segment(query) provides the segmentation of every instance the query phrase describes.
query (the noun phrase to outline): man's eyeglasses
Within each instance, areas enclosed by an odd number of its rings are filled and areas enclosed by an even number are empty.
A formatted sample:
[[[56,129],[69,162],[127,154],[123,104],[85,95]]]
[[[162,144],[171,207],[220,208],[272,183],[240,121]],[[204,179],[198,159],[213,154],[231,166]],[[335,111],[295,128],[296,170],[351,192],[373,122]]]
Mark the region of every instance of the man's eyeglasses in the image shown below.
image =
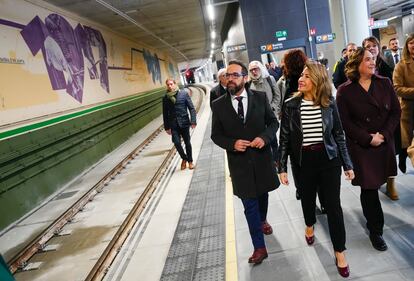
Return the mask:
[[[226,78],[234,78],[236,79],[240,77],[246,76],[246,74],[245,73],[241,73],[235,72],[233,73],[227,73],[225,74]]]
[[[248,71],[252,72],[261,70],[257,67],[253,68],[252,68]]]

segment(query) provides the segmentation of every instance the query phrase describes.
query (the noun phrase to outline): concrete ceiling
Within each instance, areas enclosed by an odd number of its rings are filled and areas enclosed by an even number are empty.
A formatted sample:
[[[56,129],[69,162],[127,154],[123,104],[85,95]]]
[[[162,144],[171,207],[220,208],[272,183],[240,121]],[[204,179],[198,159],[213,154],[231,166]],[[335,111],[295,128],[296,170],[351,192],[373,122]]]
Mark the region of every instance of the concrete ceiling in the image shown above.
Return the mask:
[[[370,8],[371,16],[376,19],[385,19],[390,18],[396,16],[400,16],[405,15],[411,13],[411,10],[414,9],[414,0],[368,0]]]
[[[211,46],[210,30],[213,25],[218,35],[215,41],[216,50],[221,49],[220,34],[227,6],[230,3],[239,1],[235,0],[114,0],[44,0],[51,4],[103,25],[131,39],[156,49],[168,52],[177,62],[182,62],[209,57]],[[407,10],[414,5],[414,0],[369,0],[371,16],[380,19],[388,18],[397,14],[401,15],[403,10]],[[215,19],[212,24],[207,17],[206,6],[207,2],[214,3]]]
[[[206,58],[210,55],[211,43],[210,30],[213,24],[217,33],[215,45],[220,47],[220,31],[226,8],[226,3],[221,5],[219,0],[214,2],[218,4],[215,8],[216,15],[213,23],[207,19],[206,0],[44,0],[48,3],[103,25],[133,40],[162,51],[166,51],[178,62],[188,61],[193,59]]]

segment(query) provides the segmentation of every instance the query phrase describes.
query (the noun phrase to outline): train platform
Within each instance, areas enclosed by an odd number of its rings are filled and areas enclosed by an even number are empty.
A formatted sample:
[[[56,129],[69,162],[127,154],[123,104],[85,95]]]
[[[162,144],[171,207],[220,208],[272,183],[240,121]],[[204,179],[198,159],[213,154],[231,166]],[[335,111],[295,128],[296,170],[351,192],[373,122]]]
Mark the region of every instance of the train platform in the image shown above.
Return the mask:
[[[312,247],[307,245],[304,236],[304,222],[300,202],[295,199],[295,186],[281,186],[275,191],[270,193],[268,219],[274,230],[273,235],[265,236],[269,256],[262,264],[253,266],[246,261],[253,251],[241,201],[232,195],[231,181],[227,169],[225,152],[210,140],[211,120],[210,110],[207,106],[192,139],[195,149],[197,168],[192,172],[175,170],[146,230],[141,239],[134,247],[127,249],[122,262],[118,261],[108,275],[108,280],[134,280],[138,275],[144,280],[322,280],[341,280],[334,264],[334,256],[329,236],[326,216],[317,209],[317,223],[315,227],[316,242]],[[414,207],[414,169],[408,164],[409,168],[406,174],[399,174],[396,179],[401,200],[391,201],[384,193],[384,187],[380,195],[385,217],[384,237],[390,248],[384,252],[379,252],[372,247],[368,237],[359,199],[359,188],[342,179],[341,199],[347,234],[347,257],[351,271],[350,280],[392,280],[405,281],[414,279],[414,218],[412,214]],[[199,126],[203,121],[208,124]]]
[[[340,280],[334,261],[333,251],[329,236],[326,216],[317,209],[317,223],[315,227],[315,244],[309,248],[304,237],[304,222],[300,202],[295,199],[295,186],[281,186],[275,191],[270,193],[268,219],[274,230],[273,234],[266,237],[269,258],[259,265],[253,266],[246,262],[253,251],[241,201],[231,194],[231,182],[226,167],[224,151],[213,144],[210,138],[210,117],[203,137],[193,141],[203,141],[197,160],[197,167],[191,180],[178,223],[167,254],[164,247],[164,257],[149,244],[146,251],[139,251],[128,269],[129,279],[126,275],[120,280],[133,280],[133,276],[142,276],[147,280]],[[347,234],[347,257],[351,271],[350,280],[414,280],[414,218],[412,214],[414,207],[414,169],[410,166],[406,174],[399,174],[396,180],[400,197],[399,201],[391,201],[382,191],[380,195],[385,217],[384,237],[390,248],[385,252],[379,252],[372,248],[367,233],[359,199],[359,188],[342,179],[341,198]],[[152,244],[161,244],[155,238],[163,232],[154,227],[154,232],[149,235]],[[154,224],[159,226],[168,224],[171,220],[168,216]],[[181,176],[178,170],[178,177],[184,176],[186,170]]]
[[[316,209],[315,242],[313,246],[307,246],[304,235],[304,222],[300,202],[295,197],[295,188],[290,174],[290,186],[282,186],[269,194],[268,222],[273,226],[273,234],[265,237],[269,257],[259,265],[251,265],[247,261],[253,250],[241,202],[232,194],[231,179],[228,174],[225,152],[211,141],[211,113],[207,94],[199,112],[197,126],[192,132],[193,157],[197,168],[193,170],[179,170],[180,159],[176,154],[134,227],[105,276],[105,281],[160,280],[293,280],[342,280],[335,267],[333,251],[329,236],[326,216]],[[400,200],[392,201],[384,194],[385,188],[381,189],[380,197],[385,215],[384,237],[389,247],[384,253],[371,248],[359,199],[359,188],[351,186],[349,182],[342,180],[341,199],[347,235],[347,257],[351,272],[349,280],[384,280],[403,281],[414,280],[414,179],[414,169],[407,161],[407,174],[398,174],[396,179]],[[65,207],[62,203],[66,199],[62,197],[58,205],[54,199],[51,205],[40,207],[35,217],[28,217],[21,221],[19,227],[0,238],[0,251],[12,255],[14,249],[28,237],[27,229],[31,227],[32,233],[51,220],[52,215],[59,212],[56,206]],[[162,123],[161,118],[157,118],[121,147],[85,173],[84,177],[73,182],[63,194],[69,195],[74,190],[91,183],[125,155],[128,151]],[[168,136],[163,132],[166,143],[158,146],[159,151],[165,150],[164,146],[173,146]],[[19,272],[15,280],[54,280],[50,279],[29,279]],[[148,158],[142,167],[147,166],[158,159]],[[101,212],[101,216],[110,216],[110,212]],[[109,239],[106,235],[95,239]],[[86,280],[80,277],[70,280]]]

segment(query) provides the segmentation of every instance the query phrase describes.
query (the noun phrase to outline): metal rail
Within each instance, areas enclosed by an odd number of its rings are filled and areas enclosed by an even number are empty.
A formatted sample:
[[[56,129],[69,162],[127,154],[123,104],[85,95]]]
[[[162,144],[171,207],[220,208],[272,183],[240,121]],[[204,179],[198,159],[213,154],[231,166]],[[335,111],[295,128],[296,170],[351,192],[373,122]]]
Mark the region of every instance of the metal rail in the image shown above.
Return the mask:
[[[119,250],[129,235],[131,231],[145,207],[155,190],[157,185],[167,169],[172,160],[177,149],[172,148],[152,178],[136,203],[110,242],[97,262],[88,275],[85,281],[95,281],[102,280],[106,274],[110,266],[119,252]],[[200,98],[195,110],[198,112],[201,106],[202,99]],[[193,95],[190,88],[190,95]]]
[[[100,193],[105,186],[123,169],[125,168],[128,163],[144,150],[147,145],[163,130],[163,126],[161,125],[135,149],[100,180],[84,195],[50,225],[44,231],[29,242],[27,246],[12,258],[9,262],[10,271],[14,274],[20,269],[24,268],[30,258],[36,254],[39,250],[43,249],[46,244],[54,235],[58,234],[61,230],[78,212],[82,210],[87,203],[91,201],[96,194]],[[168,154],[158,169],[126,218],[90,272],[85,280],[89,281],[96,280],[102,280],[119,251],[119,248],[122,246],[146,205],[167,168],[171,162],[176,151],[173,147]],[[201,106],[202,98],[200,98],[195,110],[198,112]]]

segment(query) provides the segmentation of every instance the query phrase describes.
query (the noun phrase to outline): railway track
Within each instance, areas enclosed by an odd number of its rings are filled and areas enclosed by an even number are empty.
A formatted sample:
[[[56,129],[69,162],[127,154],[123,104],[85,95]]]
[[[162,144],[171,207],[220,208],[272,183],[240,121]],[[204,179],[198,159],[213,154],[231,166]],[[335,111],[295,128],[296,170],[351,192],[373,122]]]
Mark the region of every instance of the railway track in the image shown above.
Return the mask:
[[[176,152],[172,146],[170,138],[164,135],[162,125],[147,138],[100,180],[87,192],[8,262],[16,280],[102,280],[147,204],[161,179],[171,163]],[[198,113],[203,99],[203,92],[198,88],[193,88],[193,99]]]

